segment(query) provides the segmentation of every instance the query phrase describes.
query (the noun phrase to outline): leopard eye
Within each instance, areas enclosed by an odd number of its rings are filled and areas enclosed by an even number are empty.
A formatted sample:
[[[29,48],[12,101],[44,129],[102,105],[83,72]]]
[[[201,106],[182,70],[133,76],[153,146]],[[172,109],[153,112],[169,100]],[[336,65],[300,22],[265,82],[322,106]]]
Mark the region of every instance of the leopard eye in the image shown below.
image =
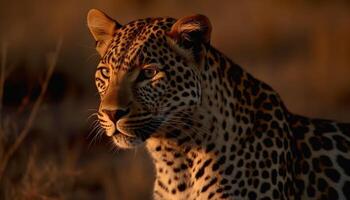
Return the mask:
[[[104,67],[102,68],[100,69],[102,70],[100,70],[103,77],[107,78],[109,75],[109,69]]]
[[[150,68],[147,68],[143,69],[143,73],[144,77],[149,79],[154,77],[158,72],[159,71],[155,68],[154,67]]]

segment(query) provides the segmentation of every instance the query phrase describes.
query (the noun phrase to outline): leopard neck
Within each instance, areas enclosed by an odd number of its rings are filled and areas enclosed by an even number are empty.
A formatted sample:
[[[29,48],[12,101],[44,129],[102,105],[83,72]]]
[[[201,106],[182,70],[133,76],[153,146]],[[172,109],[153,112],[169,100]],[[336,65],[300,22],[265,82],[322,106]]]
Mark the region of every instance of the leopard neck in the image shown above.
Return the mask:
[[[242,69],[214,49],[208,49],[201,76],[202,82],[202,101],[200,106],[189,116],[190,126],[177,126],[169,127],[158,137],[153,137],[147,140],[147,147],[154,161],[156,170],[155,195],[162,199],[173,198],[182,199],[199,198],[200,193],[206,190],[213,189],[216,183],[222,181],[220,177],[223,172],[227,175],[233,173],[233,168],[224,169],[221,166],[225,160],[234,160],[234,155],[229,154],[237,148],[231,141],[239,141],[235,135],[243,135],[250,125],[242,126],[235,125],[241,120],[248,121],[248,116],[244,115],[240,115],[247,111],[240,106],[238,100],[233,96],[238,94],[236,90],[242,89],[237,84],[245,75]],[[204,176],[204,171],[211,171],[211,176]],[[232,74],[228,77],[226,74]],[[230,96],[233,98],[226,98]]]
[[[252,131],[255,125],[256,116],[260,113],[258,108],[264,101],[254,97],[251,93],[257,93],[261,90],[266,90],[272,99],[272,101],[280,102],[278,95],[270,88],[265,84],[257,80],[243,70],[222,54],[213,48],[209,48],[207,52],[205,61],[202,66],[202,72],[201,76],[202,86],[202,103],[193,114],[185,119],[191,123],[184,123],[188,126],[179,126],[169,127],[161,134],[155,137],[149,138],[147,142],[147,147],[154,161],[156,170],[155,195],[162,199],[172,198],[181,199],[198,199],[204,191],[217,188],[220,182],[227,180],[225,177],[236,175],[238,177],[231,185],[238,184],[240,174],[236,173],[233,166],[242,167],[240,163],[245,156],[259,150],[248,145],[250,139],[252,139]],[[228,167],[222,164],[226,162],[230,162],[233,164]],[[203,172],[210,172],[208,176]]]

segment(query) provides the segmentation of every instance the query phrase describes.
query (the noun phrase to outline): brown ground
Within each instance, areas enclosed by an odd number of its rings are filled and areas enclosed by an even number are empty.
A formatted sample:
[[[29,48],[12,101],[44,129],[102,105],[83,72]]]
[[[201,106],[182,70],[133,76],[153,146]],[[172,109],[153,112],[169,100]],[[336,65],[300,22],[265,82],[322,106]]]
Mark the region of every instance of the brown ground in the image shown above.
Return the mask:
[[[144,148],[128,151],[115,150],[109,141],[102,137],[93,141],[94,132],[89,136],[93,119],[87,120],[88,116],[93,113],[98,103],[98,96],[95,90],[93,76],[98,57],[94,50],[94,43],[88,31],[85,19],[89,8],[101,8],[122,23],[138,18],[149,16],[168,16],[179,17],[196,13],[205,14],[211,19],[213,26],[212,44],[257,77],[268,83],[280,93],[290,110],[308,116],[335,119],[341,121],[350,121],[350,2],[338,0],[333,1],[319,0],[278,1],[274,0],[262,1],[258,0],[240,1],[225,0],[221,1],[205,1],[167,0],[139,0],[45,1],[41,0],[13,1],[0,0],[0,42],[2,55],[0,59],[6,73],[0,70],[0,79],[4,76],[5,84],[0,81],[0,88],[4,88],[0,110],[0,199],[150,199],[153,179],[152,166]],[[36,100],[40,94],[40,88],[43,84],[48,67],[55,63],[55,70],[45,96],[34,117],[30,127],[25,128]],[[51,63],[57,44],[63,40],[56,62]]]

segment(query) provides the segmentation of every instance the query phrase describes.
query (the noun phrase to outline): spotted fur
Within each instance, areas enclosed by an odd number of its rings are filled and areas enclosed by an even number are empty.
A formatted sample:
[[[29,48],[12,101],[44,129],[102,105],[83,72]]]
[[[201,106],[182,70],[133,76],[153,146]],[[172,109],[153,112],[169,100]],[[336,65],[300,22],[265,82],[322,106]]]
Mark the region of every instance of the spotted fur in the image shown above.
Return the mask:
[[[350,124],[318,119],[312,119],[293,114],[287,110],[278,94],[268,85],[252,76],[220,52],[210,45],[211,24],[205,16],[197,15],[176,20],[172,18],[151,18],[136,20],[124,25],[120,25],[98,10],[91,10],[88,15],[88,25],[97,43],[97,50],[102,56],[96,72],[96,84],[101,97],[101,102],[98,114],[101,125],[118,148],[131,148],[144,143],[152,156],[156,169],[154,192],[154,199],[339,199],[346,199],[350,197]]]

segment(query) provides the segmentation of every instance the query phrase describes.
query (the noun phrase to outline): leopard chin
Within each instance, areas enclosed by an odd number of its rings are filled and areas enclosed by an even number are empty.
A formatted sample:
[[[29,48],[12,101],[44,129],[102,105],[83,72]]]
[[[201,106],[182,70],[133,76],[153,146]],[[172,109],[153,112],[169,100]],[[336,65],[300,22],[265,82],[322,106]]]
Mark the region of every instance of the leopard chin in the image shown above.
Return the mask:
[[[130,137],[126,135],[121,133],[117,133],[112,136],[113,143],[118,147],[124,149],[129,149],[134,148],[142,144],[143,142],[140,138],[136,137]]]

